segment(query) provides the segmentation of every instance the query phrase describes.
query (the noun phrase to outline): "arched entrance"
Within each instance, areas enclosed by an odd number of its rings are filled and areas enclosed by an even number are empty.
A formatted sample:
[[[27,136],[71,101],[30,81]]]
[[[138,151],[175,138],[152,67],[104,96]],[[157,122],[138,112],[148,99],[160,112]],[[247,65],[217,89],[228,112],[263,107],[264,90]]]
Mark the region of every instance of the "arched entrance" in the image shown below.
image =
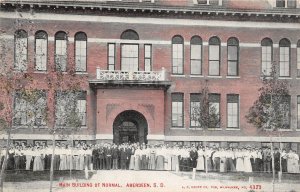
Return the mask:
[[[113,142],[117,144],[126,143],[133,143],[137,142],[142,143],[147,143],[148,125],[146,120],[144,116],[140,113],[136,111],[132,110],[126,110],[128,111],[124,111],[117,116],[114,121],[113,126]]]

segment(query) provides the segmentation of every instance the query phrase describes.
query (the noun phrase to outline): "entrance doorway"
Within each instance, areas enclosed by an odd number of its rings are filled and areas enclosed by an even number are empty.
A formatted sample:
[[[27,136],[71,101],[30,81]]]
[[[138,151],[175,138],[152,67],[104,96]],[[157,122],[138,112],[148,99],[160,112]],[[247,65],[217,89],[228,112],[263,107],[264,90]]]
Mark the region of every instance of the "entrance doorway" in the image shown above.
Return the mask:
[[[128,110],[119,114],[114,121],[113,126],[113,142],[117,144],[126,143],[137,143],[135,142],[143,143],[147,143],[148,126],[145,117],[140,113],[136,111],[132,110]]]

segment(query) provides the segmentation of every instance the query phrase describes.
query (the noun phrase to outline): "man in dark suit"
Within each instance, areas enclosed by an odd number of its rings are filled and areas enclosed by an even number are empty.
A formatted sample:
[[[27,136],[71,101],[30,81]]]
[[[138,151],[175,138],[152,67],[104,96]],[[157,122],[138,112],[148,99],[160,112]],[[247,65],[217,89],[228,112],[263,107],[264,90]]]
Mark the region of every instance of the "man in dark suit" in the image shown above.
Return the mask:
[[[127,143],[125,148],[126,156],[126,169],[128,170],[129,169],[130,159],[133,152],[132,153],[132,149]]]
[[[278,148],[275,148],[274,153],[274,163],[275,171],[276,173],[280,171],[280,160],[281,156],[279,151]]]
[[[107,145],[105,149],[104,150],[105,159],[106,165],[106,169],[109,170],[111,169],[112,157],[112,150],[110,145]]]
[[[121,169],[124,170],[127,168],[127,163],[126,165],[127,161],[128,155],[127,155],[125,146],[120,146],[120,150],[119,148],[120,154],[120,161]]]
[[[117,146],[118,145],[113,145],[111,151],[112,149],[112,163],[113,161],[112,169],[118,169],[118,164],[119,154],[119,150]]]
[[[105,169],[106,167],[105,161],[104,146],[99,146],[98,150],[99,164],[99,170]]]
[[[92,151],[93,165],[93,169],[95,170],[99,170],[100,161],[98,151],[98,147],[100,146],[96,145],[95,145],[94,149]]]

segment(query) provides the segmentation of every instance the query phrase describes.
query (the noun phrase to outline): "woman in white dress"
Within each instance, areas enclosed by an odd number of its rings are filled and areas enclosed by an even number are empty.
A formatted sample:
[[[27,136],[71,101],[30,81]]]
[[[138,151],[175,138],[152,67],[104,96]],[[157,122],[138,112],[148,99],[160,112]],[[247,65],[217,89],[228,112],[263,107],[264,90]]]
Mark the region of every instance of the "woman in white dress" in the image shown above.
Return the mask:
[[[294,152],[296,151],[291,150],[290,151],[287,156],[288,157],[287,160],[287,169],[288,173],[300,173],[299,166],[299,155]]]
[[[204,156],[205,154],[203,148],[201,148],[203,147],[199,148],[198,152],[197,150],[198,156],[196,170],[202,171],[205,170],[204,165]]]
[[[42,161],[42,152],[39,148],[35,147],[35,150],[33,152],[34,158],[35,156],[33,166],[33,171],[43,171],[44,169],[44,167]]]
[[[226,172],[227,171],[226,168],[227,170],[226,163],[226,151],[222,148],[221,147],[219,154],[220,152],[220,172]]]
[[[252,168],[251,161],[250,162],[251,155],[250,150],[244,150],[244,171],[249,173],[252,172]]]
[[[235,154],[236,158],[236,171],[239,172],[244,172],[244,151],[243,153],[242,149],[238,149]]]

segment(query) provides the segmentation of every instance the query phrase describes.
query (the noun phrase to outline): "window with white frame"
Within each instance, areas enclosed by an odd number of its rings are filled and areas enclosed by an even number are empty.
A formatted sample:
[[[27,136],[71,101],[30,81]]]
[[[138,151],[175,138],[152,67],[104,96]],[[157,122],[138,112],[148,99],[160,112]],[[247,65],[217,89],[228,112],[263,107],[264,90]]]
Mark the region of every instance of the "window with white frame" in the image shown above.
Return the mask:
[[[286,77],[290,76],[290,41],[286,39],[281,39],[279,43],[280,59],[279,63],[280,67],[280,76],[282,77]]]
[[[228,39],[227,44],[227,53],[228,68],[227,72],[228,76],[238,76],[239,60],[239,42],[237,38],[232,37]]]
[[[55,35],[55,56],[56,70],[61,71],[66,71],[67,65],[67,34],[64,32],[57,32]]]
[[[26,31],[22,30],[17,30],[15,33],[15,48],[14,63],[14,67],[16,70],[23,71],[27,69],[27,62],[28,58],[27,54],[28,50],[28,35]]]
[[[222,5],[222,0],[194,0],[198,3],[196,4],[203,5]]]
[[[86,122],[86,111],[87,107],[85,106],[87,106],[86,97],[86,92],[80,92],[78,93],[77,104],[77,110],[79,118],[81,122],[81,126],[85,126],[87,125]]]
[[[121,47],[121,70],[126,71],[138,71],[139,69],[139,45],[137,44],[122,44]]]
[[[138,71],[139,69],[139,45],[137,44],[121,44],[121,70],[126,71]],[[121,39],[132,40],[139,40],[139,37],[136,31],[130,29],[125,31],[121,34]]]
[[[82,32],[79,32],[75,34],[75,70],[79,72],[85,72],[87,69],[87,38],[86,34]]]
[[[211,37],[209,41],[209,75],[212,76],[219,76],[220,74],[220,41],[218,37]]]
[[[180,36],[174,36],[172,39],[172,74],[183,74],[183,59],[184,45],[184,41],[182,37]]]
[[[238,128],[239,126],[239,95],[233,94],[228,94],[227,97],[227,127],[230,128]]]
[[[200,119],[200,96],[202,96],[198,93],[191,93],[190,96],[190,127],[193,128],[200,128],[201,125],[200,124],[199,117]]]
[[[183,97],[183,93],[172,93],[171,98],[172,96],[172,127],[183,127]]]
[[[191,65],[191,74],[194,75],[201,75],[202,73],[202,40],[199,36],[196,36],[192,37],[190,45],[191,49],[190,63]]]
[[[261,41],[261,49],[262,69],[262,74],[268,76],[270,76],[272,70],[273,52],[273,43],[271,39],[267,38],[266,38]]]
[[[211,93],[213,94],[209,94],[209,128],[219,128],[220,126],[220,94]]]
[[[300,40],[298,40],[297,45],[297,77],[300,77]]]
[[[283,8],[296,8],[297,4],[297,0],[276,0],[276,7]]]
[[[48,40],[48,36],[46,32],[44,31],[37,31],[35,35],[35,69],[38,71],[46,71],[47,69],[47,56],[48,52],[47,48]]]
[[[32,92],[32,95],[28,95],[27,92],[17,92],[15,93],[14,102],[14,113],[13,124],[16,126],[41,126],[46,125],[46,111],[47,105],[46,96],[46,92],[42,90],[37,90],[39,91]]]
[[[152,46],[148,44],[147,44],[145,45],[144,46],[144,57],[145,71],[152,71]]]
[[[55,109],[56,121],[56,125],[64,127],[68,126],[74,122],[80,122],[80,126],[85,126],[86,124],[86,92],[80,91],[76,92],[68,91],[57,91],[56,94],[56,104]]]
[[[113,43],[109,43],[108,46],[108,70],[113,70],[111,71],[115,70],[115,44]]]

